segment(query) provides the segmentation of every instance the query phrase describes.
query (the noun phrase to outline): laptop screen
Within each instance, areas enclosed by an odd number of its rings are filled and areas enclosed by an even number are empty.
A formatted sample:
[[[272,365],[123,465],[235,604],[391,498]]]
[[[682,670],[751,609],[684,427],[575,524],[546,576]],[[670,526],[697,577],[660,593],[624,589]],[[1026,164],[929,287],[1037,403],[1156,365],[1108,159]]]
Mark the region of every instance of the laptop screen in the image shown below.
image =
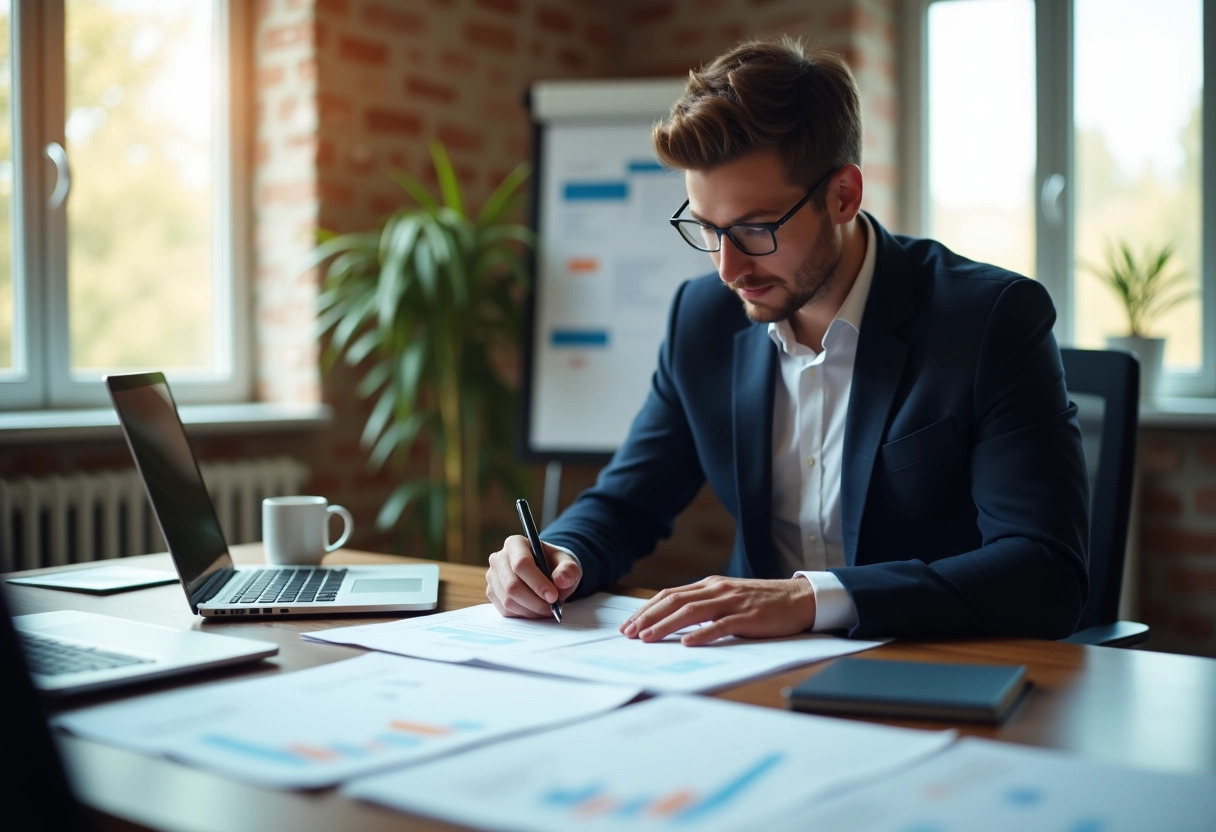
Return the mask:
[[[129,446],[151,502],[160,527],[194,612],[209,581],[221,571],[234,566],[214,509],[200,473],[164,375],[158,372],[107,376],[106,383]]]

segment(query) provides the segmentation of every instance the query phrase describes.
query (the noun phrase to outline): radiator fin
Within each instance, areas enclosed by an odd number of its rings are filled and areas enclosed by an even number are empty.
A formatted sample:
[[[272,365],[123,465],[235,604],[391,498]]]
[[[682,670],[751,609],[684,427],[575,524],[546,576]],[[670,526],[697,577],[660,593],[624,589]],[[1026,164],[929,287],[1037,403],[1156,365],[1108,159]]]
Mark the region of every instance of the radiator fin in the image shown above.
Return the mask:
[[[133,469],[0,480],[0,571],[12,571],[165,551],[165,545],[138,473]],[[299,493],[308,476],[307,466],[289,456],[199,465],[228,544],[251,542],[261,540],[261,500],[266,497]]]

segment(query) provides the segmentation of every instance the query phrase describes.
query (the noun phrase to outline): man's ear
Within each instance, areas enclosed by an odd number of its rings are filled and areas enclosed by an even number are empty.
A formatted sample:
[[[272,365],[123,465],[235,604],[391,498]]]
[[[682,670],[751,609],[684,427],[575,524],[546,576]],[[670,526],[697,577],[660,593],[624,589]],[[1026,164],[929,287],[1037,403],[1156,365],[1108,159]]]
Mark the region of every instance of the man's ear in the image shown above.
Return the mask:
[[[833,178],[829,186],[826,197],[826,206],[828,214],[833,224],[843,225],[852,221],[860,210],[864,187],[862,171],[857,165],[850,164],[843,167]]]

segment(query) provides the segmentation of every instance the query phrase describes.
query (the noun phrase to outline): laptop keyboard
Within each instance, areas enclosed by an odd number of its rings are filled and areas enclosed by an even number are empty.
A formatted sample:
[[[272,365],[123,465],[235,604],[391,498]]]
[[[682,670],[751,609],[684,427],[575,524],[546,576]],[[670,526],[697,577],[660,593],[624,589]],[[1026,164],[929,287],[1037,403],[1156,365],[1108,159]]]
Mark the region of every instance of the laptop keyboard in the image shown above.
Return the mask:
[[[37,674],[51,676],[77,672],[108,669],[138,664],[152,663],[152,660],[144,657],[103,650],[66,642],[22,631],[20,635],[22,647],[32,671]]]
[[[347,573],[345,569],[285,568],[259,570],[235,593],[230,602],[242,604],[271,603],[333,602]]]

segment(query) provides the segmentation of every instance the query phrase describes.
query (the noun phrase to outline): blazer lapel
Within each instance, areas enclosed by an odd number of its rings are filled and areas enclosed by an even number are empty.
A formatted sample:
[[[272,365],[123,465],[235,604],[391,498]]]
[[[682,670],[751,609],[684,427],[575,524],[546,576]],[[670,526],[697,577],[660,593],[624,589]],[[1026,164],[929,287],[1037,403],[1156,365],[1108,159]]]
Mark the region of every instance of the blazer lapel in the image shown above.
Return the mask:
[[[902,248],[873,218],[868,217],[877,239],[875,272],[865,310],[859,337],[845,431],[841,489],[842,532],[847,565],[855,565],[863,511],[874,464],[908,355],[908,343],[897,335],[898,328],[915,314],[911,271]]]
[[[771,487],[772,452],[771,447],[776,351],[764,325],[751,325],[736,333],[733,369],[732,433],[735,464],[735,486],[739,509],[738,516],[744,548],[746,577],[770,577],[774,571],[771,541]]]

